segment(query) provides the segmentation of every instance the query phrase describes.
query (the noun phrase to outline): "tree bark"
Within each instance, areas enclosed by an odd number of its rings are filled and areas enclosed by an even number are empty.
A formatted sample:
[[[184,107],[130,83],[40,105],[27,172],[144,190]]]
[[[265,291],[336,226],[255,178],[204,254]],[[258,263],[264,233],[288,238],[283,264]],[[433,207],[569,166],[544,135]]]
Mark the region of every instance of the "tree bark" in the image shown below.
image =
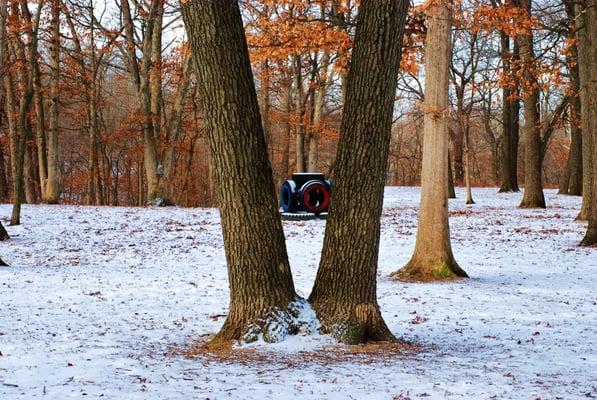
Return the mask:
[[[0,0],[0,104],[5,104],[2,98],[3,92],[1,88],[4,82],[5,66],[5,57],[7,56],[6,33],[7,11],[7,0]],[[8,198],[9,190],[4,157],[4,150],[2,145],[0,143],[0,201],[3,201]],[[5,114],[12,112],[5,106]],[[2,123],[1,116],[0,118],[0,123]]]
[[[513,122],[512,92],[511,88],[506,85],[502,90],[502,149],[500,162],[501,176],[501,183],[499,193],[518,191],[513,188],[511,168],[513,164],[511,158],[517,156],[512,151],[513,133],[512,131],[514,127]],[[501,51],[503,74],[508,77],[511,73],[510,62],[511,58],[510,49],[510,38],[503,30],[500,34],[501,38]]]
[[[594,128],[596,115],[591,113],[590,105],[591,101],[591,96],[596,96],[596,93],[591,93],[591,75],[595,69],[594,62],[591,58],[593,54],[591,52],[595,47],[595,42],[591,42],[590,33],[587,27],[596,25],[589,18],[589,6],[591,5],[595,8],[595,0],[584,0],[576,3],[576,34],[578,54],[578,62],[580,82],[581,119],[582,141],[582,168],[583,172],[582,191],[582,205],[577,220],[589,220],[591,216],[591,205],[593,200],[592,183],[592,170],[595,159],[592,152],[593,138],[591,129]]]
[[[328,79],[328,72],[330,57],[327,51],[323,53],[320,69],[320,78],[318,88],[315,93],[313,111],[311,116],[312,130],[309,135],[308,162],[307,172],[316,172],[318,163],[318,151],[319,138],[321,130],[321,120],[325,103],[326,94],[332,79]]]
[[[14,138],[12,147],[13,151],[11,155],[15,159],[15,163],[13,179],[13,206],[11,218],[11,225],[20,225],[21,204],[23,200],[24,190],[24,162],[26,150],[26,142],[29,130],[28,121],[28,114],[30,110],[34,92],[34,77],[33,64],[38,54],[37,49],[39,24],[43,2],[38,5],[37,13],[33,22],[26,0],[21,0],[19,4],[14,3],[16,13],[19,5],[22,15],[27,23],[28,34],[30,38],[28,46],[28,58],[25,54],[25,50],[20,38],[13,38],[17,43],[14,47],[19,49],[19,57],[21,61],[28,68],[19,68],[18,73],[22,91],[18,108],[18,117],[15,122],[16,130],[14,134],[19,136]]]
[[[580,24],[577,30],[577,36],[581,90],[581,112],[583,136],[583,145],[588,148],[583,156],[589,158],[588,168],[584,170],[589,182],[587,190],[590,194],[587,203],[587,217],[589,221],[587,231],[580,244],[582,246],[597,246],[597,240],[597,23],[597,0],[585,0],[582,5],[577,6],[577,10],[581,11],[579,19]]]
[[[474,204],[472,193],[471,180],[470,176],[471,172],[470,141],[470,130],[468,118],[466,125],[464,128],[464,168],[466,191],[466,204]]]
[[[448,91],[451,48],[450,44],[452,16],[451,7],[443,2],[429,10],[427,37],[425,53],[425,71],[426,81],[425,88],[423,142],[423,164],[421,176],[422,181],[418,228],[414,253],[409,262],[401,269],[392,274],[394,278],[410,281],[433,281],[454,279],[468,276],[456,263],[451,248],[448,217],[448,202],[446,197],[448,157]]]
[[[542,185],[541,129],[540,125],[539,92],[537,81],[533,67],[534,63],[533,36],[532,31],[527,34],[522,34],[516,37],[520,50],[520,59],[524,66],[523,76],[527,87],[523,89],[524,116],[525,118],[524,133],[525,147],[525,185],[523,197],[520,208],[546,208]],[[517,5],[527,10],[528,15],[531,16],[531,0],[516,0]]]
[[[310,300],[322,324],[324,331],[329,332],[340,342],[353,344],[371,341],[391,341],[396,340],[382,318],[376,298],[376,280],[380,233],[380,221],[391,131],[393,108],[405,21],[409,2],[404,0],[370,0],[360,5],[353,52],[348,78],[347,91],[340,131],[340,137],[335,164],[334,196],[326,226],[323,250],[318,272]]]
[[[509,169],[510,173],[510,186],[513,192],[518,192],[520,191],[518,183],[518,153],[519,143],[520,121],[520,100],[517,98],[513,98],[510,102],[510,106],[511,110],[510,115],[510,121],[511,125],[510,132],[510,157],[509,155],[510,165]],[[520,61],[520,55],[519,46],[515,40],[512,59],[516,61]],[[519,96],[520,88],[513,88],[511,93],[515,96]]]
[[[237,2],[232,0],[213,1],[203,0],[192,0],[182,4],[182,12],[191,47],[199,92],[203,101],[206,128],[217,187],[230,287],[230,311],[223,326],[211,343],[218,343],[241,339],[252,340],[248,336],[258,326],[265,340],[276,340],[269,330],[272,326],[267,322],[276,311],[285,310],[297,297],[292,280],[267,150],[240,11]]]
[[[9,239],[10,237],[7,232],[5,228],[1,222],[0,223],[0,241],[4,241]],[[0,6],[1,8],[1,4]]]
[[[447,169],[448,177],[448,188],[447,197],[450,199],[455,199],[456,197],[454,185],[453,172],[451,164],[451,154],[448,149],[448,165]]]
[[[59,202],[61,190],[61,179],[58,131],[59,103],[60,90],[59,86],[60,74],[60,0],[52,0],[51,7],[51,20],[50,25],[51,33],[50,56],[50,64],[51,72],[49,118],[47,149],[47,180],[44,191],[42,201],[49,204],[55,204]]]
[[[306,171],[305,158],[305,136],[304,115],[303,98],[304,94],[302,78],[302,58],[300,55],[296,55],[294,60],[295,80],[296,97],[295,100],[295,110],[298,120],[296,127],[296,135],[295,139],[296,143],[295,155],[296,162],[295,171],[299,173]]]

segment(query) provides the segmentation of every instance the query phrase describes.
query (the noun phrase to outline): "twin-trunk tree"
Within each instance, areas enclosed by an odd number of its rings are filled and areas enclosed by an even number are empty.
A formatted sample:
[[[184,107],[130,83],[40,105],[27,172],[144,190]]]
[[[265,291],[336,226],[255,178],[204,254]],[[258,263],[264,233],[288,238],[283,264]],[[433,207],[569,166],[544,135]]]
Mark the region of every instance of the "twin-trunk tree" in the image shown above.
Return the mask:
[[[240,339],[256,322],[267,335],[270,315],[282,313],[297,296],[292,282],[267,151],[238,3],[233,0],[220,1],[193,0],[183,4],[182,11],[193,55],[216,178],[228,267],[231,298],[229,316],[214,342]],[[394,95],[408,1],[370,0],[360,7],[338,154],[334,199],[328,222],[320,270],[310,299],[326,330],[342,341],[354,343],[370,340],[394,340],[382,319],[376,299],[376,277],[380,219]]]

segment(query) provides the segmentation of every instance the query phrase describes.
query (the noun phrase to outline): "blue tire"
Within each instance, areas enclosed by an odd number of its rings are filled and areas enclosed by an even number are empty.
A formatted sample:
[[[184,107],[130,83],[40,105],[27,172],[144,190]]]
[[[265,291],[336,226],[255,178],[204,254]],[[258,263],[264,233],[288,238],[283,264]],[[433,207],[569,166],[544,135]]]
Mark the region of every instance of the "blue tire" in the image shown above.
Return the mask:
[[[282,184],[280,192],[280,203],[282,208],[284,212],[288,213],[292,213],[297,211],[298,206],[296,192],[297,194],[296,185],[292,180],[287,180]]]

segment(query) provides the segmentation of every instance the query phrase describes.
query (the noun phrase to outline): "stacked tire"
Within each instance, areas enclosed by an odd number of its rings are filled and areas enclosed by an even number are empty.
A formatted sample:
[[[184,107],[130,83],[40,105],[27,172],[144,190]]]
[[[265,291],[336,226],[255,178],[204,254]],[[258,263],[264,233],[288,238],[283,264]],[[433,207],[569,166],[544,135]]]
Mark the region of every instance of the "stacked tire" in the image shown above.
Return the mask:
[[[330,180],[324,180],[324,174],[318,173],[299,173],[293,175],[291,180],[287,180],[282,184],[280,192],[280,203],[282,208],[285,213],[297,213],[304,212],[316,214],[327,212],[331,199],[332,184]]]

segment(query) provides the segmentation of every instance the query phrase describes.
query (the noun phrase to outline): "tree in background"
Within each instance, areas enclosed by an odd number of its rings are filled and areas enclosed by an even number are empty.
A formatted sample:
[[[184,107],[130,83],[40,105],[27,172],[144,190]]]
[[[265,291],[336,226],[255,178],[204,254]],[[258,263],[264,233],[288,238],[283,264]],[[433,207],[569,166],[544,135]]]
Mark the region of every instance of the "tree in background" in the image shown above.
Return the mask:
[[[525,161],[525,184],[523,197],[520,207],[525,208],[545,208],[545,200],[543,192],[541,163],[542,165],[541,148],[540,115],[539,92],[534,64],[536,61],[533,47],[534,43],[533,39],[532,26],[527,26],[524,32],[515,37],[520,50],[520,61],[524,64],[523,81],[523,93],[524,115],[525,120],[524,127]],[[520,8],[525,10],[530,17],[531,13],[531,0],[516,0],[515,4]]]
[[[571,139],[568,156],[565,169],[559,184],[559,194],[582,195],[583,166],[582,153],[581,107],[580,92],[580,82],[578,62],[578,54],[576,40],[576,29],[577,23],[576,19],[575,6],[573,2],[565,1],[565,6],[567,18],[566,30],[566,34],[568,45],[566,56],[566,65],[570,75],[570,84],[571,94],[570,105],[568,109],[568,122]]]
[[[583,204],[586,200],[587,215],[586,215],[589,222],[586,235],[581,242],[581,246],[594,246],[597,242],[597,117],[597,23],[597,0],[585,0],[577,3],[576,7],[578,26],[577,33],[581,95],[581,114],[583,134],[583,158],[590,161],[584,165],[589,167],[583,171],[589,184],[582,189],[588,193],[587,199],[583,195]]]
[[[418,228],[414,253],[410,261],[401,269],[391,275],[396,278],[411,281],[430,280],[447,280],[468,276],[457,264],[452,253],[449,230],[447,190],[448,182],[448,85],[451,48],[452,4],[447,2],[440,2],[438,5],[431,4],[426,11],[428,17],[427,38],[425,46],[425,99],[422,106],[424,114],[424,135],[421,197]]]

